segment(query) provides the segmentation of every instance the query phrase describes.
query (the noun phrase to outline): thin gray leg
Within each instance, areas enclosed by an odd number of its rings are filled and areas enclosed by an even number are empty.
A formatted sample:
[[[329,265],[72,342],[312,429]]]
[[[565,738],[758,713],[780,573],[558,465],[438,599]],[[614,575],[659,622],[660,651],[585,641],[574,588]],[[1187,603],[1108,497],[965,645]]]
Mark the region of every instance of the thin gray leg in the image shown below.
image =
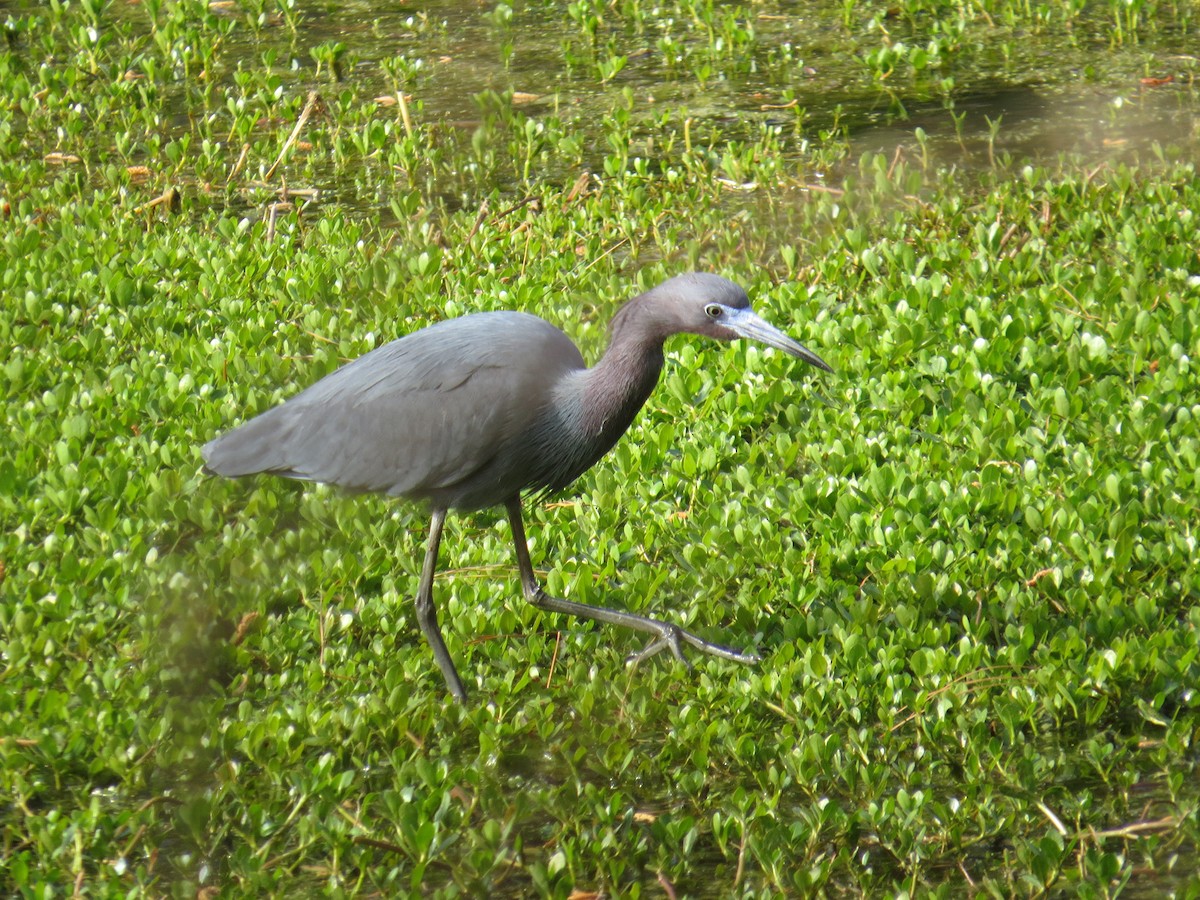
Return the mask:
[[[650,633],[656,637],[645,649],[628,657],[627,662],[637,663],[668,648],[675,657],[690,667],[682,652],[683,643],[710,655],[746,664],[757,663],[761,658],[755,654],[740,652],[727,647],[706,641],[674,624],[623,611],[583,604],[548,595],[537,582],[530,559],[519,497],[505,502],[514,541],[523,592],[526,600],[538,608],[593,620]]]
[[[421,629],[433,652],[434,657],[443,674],[452,695],[460,702],[466,702],[467,694],[446,647],[437,620],[436,611],[433,601],[433,581],[436,570],[439,547],[446,514],[445,509],[433,509],[426,554],[415,604],[417,619]]]

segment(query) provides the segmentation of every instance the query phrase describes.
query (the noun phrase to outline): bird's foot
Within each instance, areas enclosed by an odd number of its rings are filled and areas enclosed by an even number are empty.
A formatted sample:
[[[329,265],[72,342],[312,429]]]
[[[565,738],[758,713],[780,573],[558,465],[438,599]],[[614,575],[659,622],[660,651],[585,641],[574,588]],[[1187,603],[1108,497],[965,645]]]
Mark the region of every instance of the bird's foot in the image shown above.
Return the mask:
[[[627,662],[635,664],[669,648],[674,657],[691,668],[683,653],[685,644],[704,653],[744,664],[752,664],[760,661],[758,654],[742,652],[704,640],[674,624],[628,612],[578,603],[549,595],[535,582],[531,573],[525,585],[525,597],[538,608],[650,633],[656,636],[645,649],[628,657]]]
[[[664,623],[663,632],[642,650],[626,657],[626,664],[636,665],[664,650],[669,648],[676,659],[687,667],[690,672],[693,667],[690,661],[683,655],[681,643],[683,631],[678,626],[668,623]]]
[[[761,661],[761,657],[753,653],[739,651],[707,641],[671,623],[648,620],[659,626],[658,635],[643,650],[629,655],[626,659],[627,664],[636,665],[666,649],[670,649],[673,656],[690,670],[693,668],[691,662],[684,656],[683,647],[685,643],[704,653],[744,664],[754,664]]]

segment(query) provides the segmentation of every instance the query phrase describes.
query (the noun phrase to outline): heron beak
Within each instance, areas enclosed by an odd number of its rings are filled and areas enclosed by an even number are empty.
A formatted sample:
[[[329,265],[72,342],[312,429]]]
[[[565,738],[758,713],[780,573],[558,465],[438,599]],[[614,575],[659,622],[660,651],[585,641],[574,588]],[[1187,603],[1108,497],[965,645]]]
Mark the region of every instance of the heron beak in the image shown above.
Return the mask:
[[[801,359],[818,368],[832,373],[833,369],[817,355],[768,323],[748,308],[737,309],[727,308],[726,314],[718,321],[743,338],[756,341]]]

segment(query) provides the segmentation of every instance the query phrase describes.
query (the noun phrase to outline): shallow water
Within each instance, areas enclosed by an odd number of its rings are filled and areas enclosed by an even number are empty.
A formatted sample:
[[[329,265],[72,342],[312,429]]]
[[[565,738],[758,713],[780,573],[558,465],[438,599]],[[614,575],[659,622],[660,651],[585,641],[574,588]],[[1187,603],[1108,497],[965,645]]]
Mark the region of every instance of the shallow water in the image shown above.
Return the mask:
[[[1067,24],[1050,18],[1038,33],[996,21],[987,27],[914,13],[874,16],[841,3],[771,3],[754,6],[754,18],[738,18],[716,5],[669,2],[649,12],[634,0],[606,5],[539,3],[488,6],[447,0],[384,7],[362,1],[304,8],[290,20],[272,9],[255,16],[247,5],[215,4],[211,8],[232,27],[221,51],[223,79],[240,69],[271,69],[291,94],[314,88],[328,98],[349,90],[360,100],[406,92],[418,122],[473,135],[510,102],[517,118],[561,122],[565,132],[582,140],[582,169],[601,171],[615,109],[627,108],[631,152],[655,160],[664,132],[715,148],[777,130],[780,158],[809,177],[836,176],[839,168],[825,147],[839,143],[842,159],[852,164],[864,153],[884,153],[968,171],[1053,162],[1066,155],[1088,168],[1114,161],[1194,157],[1200,135],[1200,106],[1193,81],[1198,62],[1189,39],[1191,23],[1165,13],[1138,33],[1118,29],[1103,8],[1081,12]],[[570,184],[581,170],[552,151],[536,177]],[[338,46],[337,82],[318,69],[313,48]],[[376,205],[342,183],[321,186],[351,208]],[[137,6],[115,9],[135,31],[149,23]],[[520,193],[518,184],[496,183],[502,193]],[[189,112],[181,108],[176,123],[185,130]]]

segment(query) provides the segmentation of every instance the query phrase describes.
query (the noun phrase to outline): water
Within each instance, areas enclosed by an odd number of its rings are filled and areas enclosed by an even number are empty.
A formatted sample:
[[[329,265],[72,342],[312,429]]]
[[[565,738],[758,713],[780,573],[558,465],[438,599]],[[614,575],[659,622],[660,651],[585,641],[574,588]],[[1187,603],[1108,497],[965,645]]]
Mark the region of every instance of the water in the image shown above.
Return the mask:
[[[614,115],[627,116],[631,152],[654,158],[665,131],[700,146],[757,141],[767,130],[778,132],[781,160],[836,178],[839,159],[854,162],[864,153],[900,154],[929,164],[969,171],[1056,161],[1066,155],[1087,168],[1117,161],[1194,157],[1200,131],[1188,10],[1167,12],[1134,30],[1100,7],[1081,12],[1068,22],[1049,14],[1038,28],[903,13],[874,15],[841,3],[756,5],[752,17],[718,6],[674,1],[648,10],[637,2],[481,6],[447,0],[382,7],[362,1],[304,8],[294,19],[269,10],[256,16],[244,6],[213,5],[233,27],[220,52],[223,76],[269,65],[293,95],[314,88],[331,97],[350,90],[360,102],[407,91],[418,123],[461,132],[465,143],[513,95],[511,117],[556,123],[585,147],[578,161],[551,150],[538,176],[569,184],[583,169],[602,172]],[[376,205],[340,183],[324,186],[351,207]],[[336,48],[338,83],[317,60],[321,47]],[[117,11],[133,28],[146,27],[145,13],[124,5]],[[515,196],[521,187],[510,180],[492,186]],[[185,129],[190,111],[182,108],[176,122]],[[481,100],[485,91],[502,95],[500,100]]]

